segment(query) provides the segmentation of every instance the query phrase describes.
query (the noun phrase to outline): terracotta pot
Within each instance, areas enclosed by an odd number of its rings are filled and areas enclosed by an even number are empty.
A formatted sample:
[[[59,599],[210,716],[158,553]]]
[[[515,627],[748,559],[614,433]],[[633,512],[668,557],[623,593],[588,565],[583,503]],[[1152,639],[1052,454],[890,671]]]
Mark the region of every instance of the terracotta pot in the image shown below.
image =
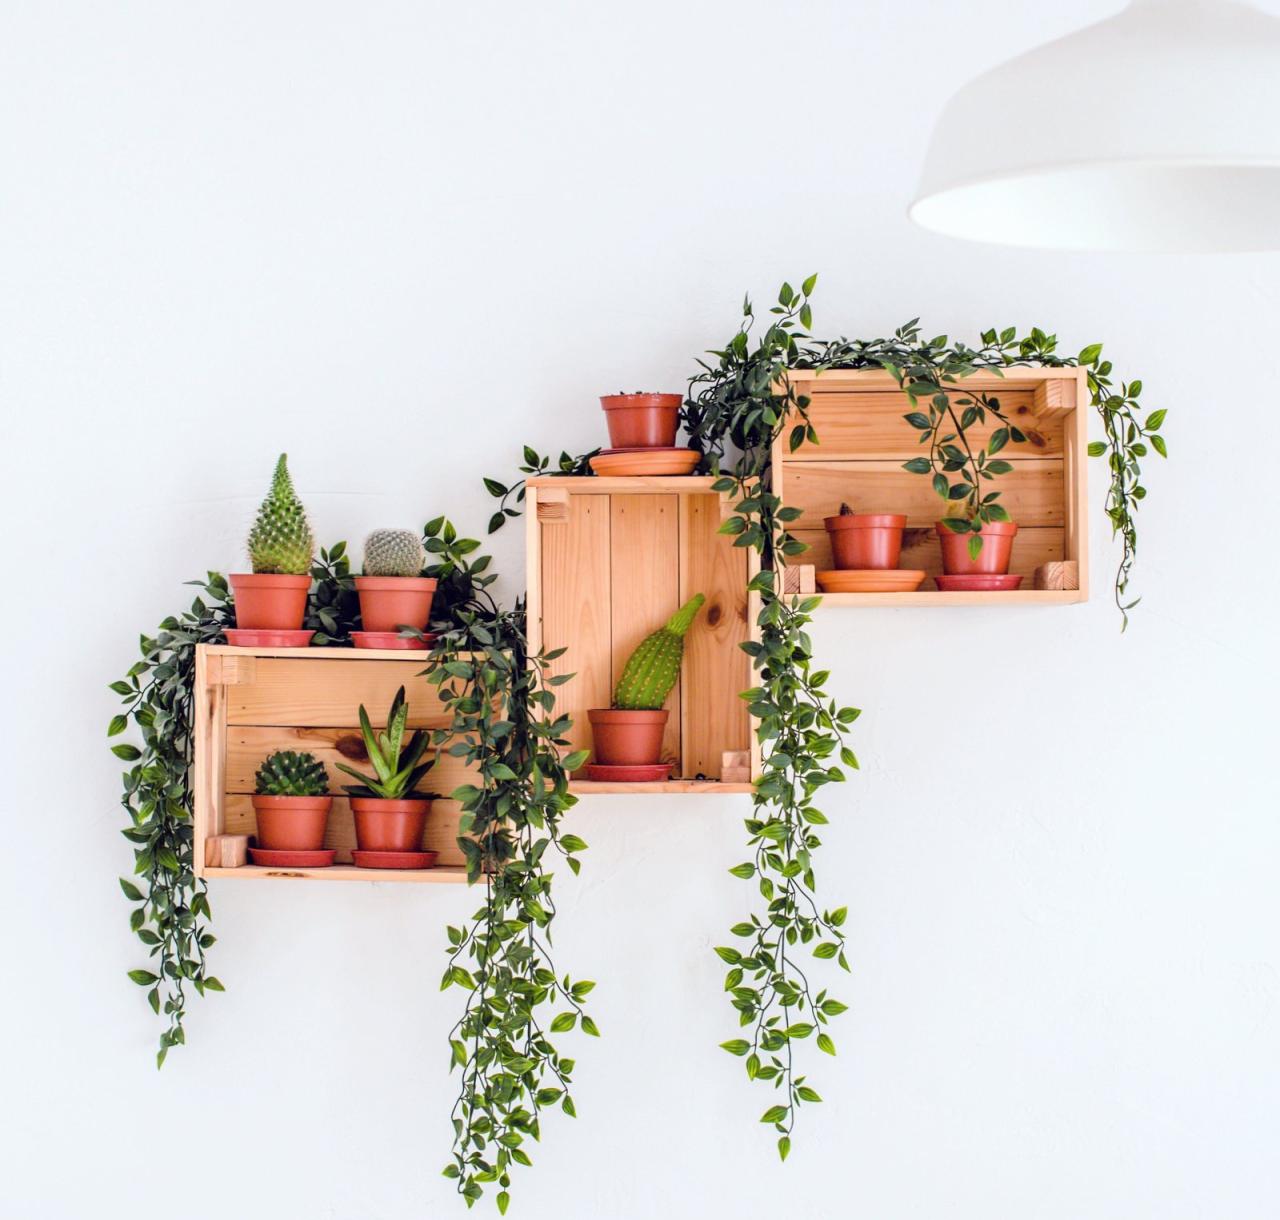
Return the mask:
[[[253,795],[252,801],[257,823],[257,845],[262,848],[289,851],[314,851],[322,849],[332,798],[328,796],[314,797]]]
[[[842,570],[881,570],[898,568],[903,532],[907,519],[906,514],[870,514],[839,515],[824,518],[824,525],[829,536],[835,567]]]
[[[433,578],[411,577],[377,577],[363,576],[355,578],[364,632],[397,632],[402,625],[424,630],[428,624],[437,581]]]
[[[427,817],[432,805],[431,800],[419,798],[387,799],[353,797],[350,802],[358,847],[361,851],[390,852],[420,852]]]
[[[606,415],[611,445],[615,449],[638,448],[674,448],[679,412],[683,400],[681,394],[638,393],[602,396],[600,400]]]
[[[237,627],[247,629],[300,630],[304,619],[311,580],[309,575],[250,573],[229,575],[229,580],[234,593],[234,604]]]
[[[976,558],[971,558],[967,549],[972,533],[956,534],[940,522],[934,528],[940,540],[943,567],[945,575],[992,574],[1006,574],[1010,563],[1013,541],[1018,528],[1013,522],[986,522],[981,532],[983,545]]]
[[[594,709],[587,712],[592,727],[595,761],[600,764],[616,766],[636,766],[657,764],[660,757],[665,726],[669,716],[668,710],[642,710]]]

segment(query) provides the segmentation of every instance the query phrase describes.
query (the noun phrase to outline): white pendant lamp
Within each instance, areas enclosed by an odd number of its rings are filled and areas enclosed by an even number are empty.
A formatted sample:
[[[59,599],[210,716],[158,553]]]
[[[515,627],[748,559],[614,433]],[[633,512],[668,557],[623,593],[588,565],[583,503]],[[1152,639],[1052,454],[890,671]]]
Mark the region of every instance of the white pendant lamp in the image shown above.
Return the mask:
[[[1010,245],[1079,250],[1255,251],[1280,249],[1280,20],[1249,4],[1226,0],[1134,0],[1121,14],[1010,60],[967,85],[949,102],[937,124],[910,217],[921,226],[947,235]]]

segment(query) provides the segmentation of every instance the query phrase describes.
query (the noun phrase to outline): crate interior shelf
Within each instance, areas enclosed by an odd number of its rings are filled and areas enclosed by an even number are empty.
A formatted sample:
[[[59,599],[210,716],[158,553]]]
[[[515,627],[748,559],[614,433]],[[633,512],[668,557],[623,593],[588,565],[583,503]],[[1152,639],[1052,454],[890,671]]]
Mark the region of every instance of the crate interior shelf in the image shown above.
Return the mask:
[[[719,533],[723,503],[710,477],[606,478],[536,477],[527,483],[527,582],[531,639],[535,647],[568,648],[553,670],[575,676],[556,689],[557,709],[573,717],[572,747],[592,748],[588,710],[609,707],[615,685],[632,650],[694,594],[703,593],[707,601],[686,638],[681,678],[666,704],[670,714],[661,758],[674,765],[671,781],[642,784],[591,783],[580,772],[572,789],[581,794],[751,792],[753,736],[741,692],[751,685],[750,660],[738,645],[749,638],[752,618],[747,587],[752,572],[749,552]],[[743,757],[744,773],[722,783],[727,753]]]
[[[194,850],[196,874],[210,878],[353,880],[433,883],[465,881],[464,859],[456,844],[459,807],[453,800],[437,799],[428,818],[422,847],[439,853],[435,869],[402,871],[359,869],[350,864],[355,838],[349,803],[341,784],[349,779],[335,766],[340,759],[359,768],[369,763],[358,728],[358,707],[365,704],[376,728],[385,727],[385,714],[399,685],[406,686],[411,728],[439,729],[450,724],[435,689],[422,676],[426,654],[341,648],[268,649],[202,646],[197,649]],[[238,868],[209,867],[205,862],[206,840],[215,835],[254,835],[256,826],[251,800],[256,770],[265,756],[280,748],[312,752],[325,766],[334,798],[324,846],[337,850],[337,864],[328,868],[273,869],[248,865]],[[423,787],[446,794],[470,778],[461,762],[442,752]]]
[[[956,382],[953,402],[971,390],[997,397],[1002,411],[1029,439],[1007,445],[1000,453],[1014,468],[990,483],[1018,527],[1009,572],[1024,575],[1023,589],[1004,593],[939,593],[930,578],[941,571],[940,547],[933,531],[940,504],[928,477],[902,470],[903,463],[926,452],[902,416],[914,408],[891,375],[881,370],[793,370],[787,375],[797,394],[810,397],[808,413],[820,443],[805,442],[793,453],[788,446],[789,427],[784,428],[772,454],[774,489],[786,503],[802,510],[791,531],[810,548],[799,559],[821,570],[834,566],[822,518],[836,515],[843,500],[859,511],[906,513],[908,520],[899,567],[927,571],[925,587],[913,593],[823,594],[823,606],[872,606],[1055,605],[1088,600],[1086,460],[1089,397],[1085,370],[1072,368],[1010,367],[1002,376],[983,372]],[[1077,563],[1078,589],[1031,589],[1035,568],[1063,559]],[[969,436],[985,445],[993,427],[975,423]]]

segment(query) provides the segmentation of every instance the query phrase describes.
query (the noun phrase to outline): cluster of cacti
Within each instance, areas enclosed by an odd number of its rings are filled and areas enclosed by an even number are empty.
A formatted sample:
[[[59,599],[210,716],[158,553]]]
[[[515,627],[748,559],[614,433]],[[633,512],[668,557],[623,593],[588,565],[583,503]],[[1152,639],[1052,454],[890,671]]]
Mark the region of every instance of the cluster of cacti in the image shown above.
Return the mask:
[[[255,791],[257,795],[306,797],[323,796],[328,792],[328,779],[324,765],[309,752],[277,751],[265,758],[255,775]]]
[[[350,795],[394,800],[415,797],[415,787],[434,764],[434,759],[419,765],[420,760],[429,743],[429,734],[420,729],[415,731],[406,744],[404,738],[409,711],[405,696],[405,688],[400,686],[388,713],[386,729],[375,734],[365,706],[359,708],[360,729],[366,752],[375,772],[373,776],[364,774],[343,763],[337,763],[338,768],[361,782],[359,786],[343,785]]]
[[[287,454],[281,454],[276,465],[270,492],[262,504],[248,537],[248,551],[254,573],[268,573],[302,575],[310,571],[315,549],[314,538],[304,508],[295,491],[287,467]]]
[[[370,533],[364,542],[363,574],[367,576],[384,577],[416,577],[420,575],[426,561],[424,547],[421,535],[405,529],[379,529]]]
[[[684,637],[705,600],[704,595],[698,594],[678,610],[664,626],[647,637],[634,651],[625,666],[614,695],[613,708],[629,710],[660,710],[678,680],[683,656]]]

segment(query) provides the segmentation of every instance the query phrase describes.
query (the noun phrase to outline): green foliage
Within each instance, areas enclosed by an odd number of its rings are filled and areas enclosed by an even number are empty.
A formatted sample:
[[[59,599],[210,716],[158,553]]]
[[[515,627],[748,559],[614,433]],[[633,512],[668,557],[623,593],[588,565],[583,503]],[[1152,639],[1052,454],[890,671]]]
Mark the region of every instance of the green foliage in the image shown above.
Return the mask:
[[[560,830],[561,815],[576,802],[568,789],[570,772],[585,762],[585,751],[561,756],[572,721],[555,711],[554,687],[568,678],[550,673],[550,666],[564,651],[530,653],[524,603],[504,610],[491,598],[487,556],[467,559],[476,547],[444,520],[428,524],[429,548],[468,596],[452,603],[452,621],[429,657],[428,681],[438,687],[452,725],[434,734],[438,745],[477,770],[478,779],[451,794],[462,804],[458,843],[466,855],[469,880],[483,892],[483,902],[466,927],[448,929],[448,960],[440,986],[465,990],[466,1008],[450,1035],[451,1065],[461,1072],[460,1089],[452,1114],[455,1135],[452,1161],[444,1168],[470,1206],[492,1184],[500,1212],[507,1208],[513,1166],[532,1164],[528,1149],[541,1137],[541,1113],[549,1108],[575,1115],[570,1089],[574,1061],[561,1054],[550,1036],[578,1028],[592,1037],[600,1032],[582,1003],[595,984],[557,974],[550,952],[555,907],[549,861],[559,855],[576,874],[584,841]]]
[[[255,791],[257,795],[274,796],[316,797],[325,795],[329,789],[325,766],[309,752],[276,751],[266,757],[255,774]]]
[[[350,633],[358,622],[358,598],[350,571],[345,542],[339,542],[329,549],[321,549],[319,558],[310,568],[313,581],[304,627],[317,632],[312,642],[314,646],[344,645],[350,643]]]
[[[196,644],[223,642],[225,627],[235,625],[225,577],[209,572],[205,581],[190,582],[202,589],[187,612],[164,619],[155,635],[140,637],[141,657],[110,689],[121,698],[125,710],[111,719],[107,737],[118,738],[132,725],[141,737],[141,747],[121,741],[111,747],[116,757],[126,763],[121,801],[130,821],[122,833],[134,850],[133,878],[119,881],[126,899],[136,904],[130,915],[130,927],[148,951],[149,967],[130,970],[129,979],[145,989],[150,1008],[164,1020],[156,1063],[162,1067],[170,1047],[183,1044],[188,984],[199,994],[224,990],[218,979],[207,972],[206,951],[216,942],[207,925],[211,914],[204,883],[195,878],[193,865],[192,776]]]
[[[281,454],[277,462],[270,491],[261,506],[248,538],[248,551],[254,573],[306,574],[310,569],[314,553],[314,539],[304,508],[295,491],[287,466],[287,454]]]
[[[525,476],[538,477],[549,475],[572,476],[591,475],[590,458],[599,453],[599,448],[575,457],[562,450],[553,470],[550,457],[543,456],[526,444],[523,448],[523,460],[518,470]],[[488,533],[493,534],[509,520],[520,516],[525,498],[525,479],[520,479],[508,485],[490,477],[484,477],[484,484],[489,493],[500,501],[499,506],[488,522]]]
[[[421,537],[411,531],[400,529],[378,529],[369,534],[364,543],[363,572],[364,576],[387,577],[419,577],[425,562],[425,553]]]
[[[394,800],[414,796],[418,784],[434,764],[434,758],[423,765],[419,762],[431,739],[425,730],[416,730],[405,744],[404,738],[409,711],[405,696],[405,688],[401,685],[394,698],[388,713],[385,731],[375,732],[366,709],[362,704],[359,709],[359,722],[366,753],[375,770],[375,775],[366,775],[343,763],[336,764],[339,769],[360,781],[358,786],[343,785],[350,796]]]
[[[660,710],[679,678],[686,633],[705,601],[704,594],[697,594],[678,610],[667,623],[642,641],[628,659],[616,688],[613,700],[613,708],[635,710]]]

